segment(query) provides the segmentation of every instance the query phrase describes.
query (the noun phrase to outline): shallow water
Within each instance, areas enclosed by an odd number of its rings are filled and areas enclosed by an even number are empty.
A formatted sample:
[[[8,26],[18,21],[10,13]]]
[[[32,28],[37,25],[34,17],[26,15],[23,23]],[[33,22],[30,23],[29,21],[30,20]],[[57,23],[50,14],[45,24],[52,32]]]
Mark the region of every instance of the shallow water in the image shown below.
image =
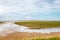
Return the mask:
[[[60,32],[60,28],[50,28],[46,29],[37,29],[33,30],[33,29],[28,30],[28,31],[33,32],[43,33],[47,33],[56,32]]]
[[[19,32],[32,32],[43,33],[47,33],[56,32],[60,32],[60,28],[51,28],[39,29],[29,29],[29,27],[17,25],[13,23],[3,23],[5,24],[1,24],[0,27],[0,33],[6,30],[6,31],[9,30],[10,32],[10,30],[14,32],[16,31]],[[8,33],[8,32],[7,31],[7,33]]]

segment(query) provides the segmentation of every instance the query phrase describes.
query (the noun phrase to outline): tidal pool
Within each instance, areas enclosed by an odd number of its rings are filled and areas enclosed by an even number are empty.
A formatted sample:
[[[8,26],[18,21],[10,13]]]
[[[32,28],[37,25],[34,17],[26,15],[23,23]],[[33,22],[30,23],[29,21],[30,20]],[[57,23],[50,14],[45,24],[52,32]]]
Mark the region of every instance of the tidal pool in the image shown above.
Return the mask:
[[[7,22],[0,25],[0,34],[5,33],[3,32],[6,31],[6,33],[15,32],[32,32],[43,33],[47,33],[56,32],[60,32],[60,28],[51,28],[39,29],[30,29],[29,27],[23,26],[18,25],[13,23]],[[1,32],[2,32],[3,33],[1,33]]]

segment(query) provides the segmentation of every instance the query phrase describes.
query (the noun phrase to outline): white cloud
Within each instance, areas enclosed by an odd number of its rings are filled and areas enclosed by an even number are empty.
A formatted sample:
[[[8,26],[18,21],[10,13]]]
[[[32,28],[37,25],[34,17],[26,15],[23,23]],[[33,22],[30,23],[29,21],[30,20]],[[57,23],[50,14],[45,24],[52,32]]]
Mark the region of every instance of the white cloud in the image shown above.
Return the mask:
[[[6,13],[9,9],[7,7],[1,6],[0,7],[0,15],[5,14],[5,11]]]
[[[36,1],[32,0],[0,0],[0,6],[3,6],[1,7],[0,7],[0,11],[1,13],[0,14],[4,13],[3,14],[6,12],[8,13],[11,12],[15,12],[23,14],[29,14],[35,10],[35,7],[34,2]],[[8,8],[7,9],[7,7],[8,7]],[[3,9],[2,10],[2,8],[3,8]]]
[[[24,12],[20,14],[25,14],[23,15],[27,14],[31,14],[29,13],[25,12],[27,13]]]
[[[30,16],[25,16],[25,18],[29,19],[30,18],[32,17]]]
[[[55,0],[53,7],[59,9],[60,9],[60,0]]]
[[[45,13],[45,14],[51,12],[52,8],[58,8],[59,10],[60,6],[60,0],[55,0],[53,5],[52,5],[48,3],[43,0],[0,0],[0,7],[1,5],[0,10],[0,16],[2,14],[14,12],[22,14],[29,14],[37,12],[38,14],[38,12],[42,14]]]
[[[15,11],[13,7],[3,6],[0,5],[0,15],[8,14],[8,13],[12,12],[16,12],[16,9]]]

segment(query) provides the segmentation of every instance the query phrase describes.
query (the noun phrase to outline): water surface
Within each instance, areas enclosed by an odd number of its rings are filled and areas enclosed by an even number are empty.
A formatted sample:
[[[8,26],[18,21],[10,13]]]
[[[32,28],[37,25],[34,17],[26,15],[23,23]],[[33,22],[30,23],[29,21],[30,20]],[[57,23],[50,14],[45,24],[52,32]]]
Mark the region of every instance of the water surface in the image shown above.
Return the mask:
[[[60,28],[59,27],[55,28],[51,28],[39,29],[30,29],[29,27],[23,26],[18,25],[13,23],[5,23],[1,25],[0,26],[0,33],[2,31],[9,30],[13,30],[19,32],[32,32],[43,33],[47,33],[56,32],[60,32]]]

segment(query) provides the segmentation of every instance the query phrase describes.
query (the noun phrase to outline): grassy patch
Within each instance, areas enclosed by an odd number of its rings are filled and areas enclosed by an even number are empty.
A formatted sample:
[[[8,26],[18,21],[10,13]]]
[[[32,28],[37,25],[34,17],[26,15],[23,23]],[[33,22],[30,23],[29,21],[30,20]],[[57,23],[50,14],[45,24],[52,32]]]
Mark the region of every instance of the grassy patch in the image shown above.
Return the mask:
[[[60,37],[54,37],[50,38],[41,38],[31,39],[34,40],[60,40]]]
[[[25,21],[27,22],[16,22],[16,24],[17,24],[30,27],[31,28],[35,29],[38,28],[36,29],[45,28],[49,28],[56,27],[60,27],[60,21],[29,21],[31,22],[27,21],[29,22]]]

